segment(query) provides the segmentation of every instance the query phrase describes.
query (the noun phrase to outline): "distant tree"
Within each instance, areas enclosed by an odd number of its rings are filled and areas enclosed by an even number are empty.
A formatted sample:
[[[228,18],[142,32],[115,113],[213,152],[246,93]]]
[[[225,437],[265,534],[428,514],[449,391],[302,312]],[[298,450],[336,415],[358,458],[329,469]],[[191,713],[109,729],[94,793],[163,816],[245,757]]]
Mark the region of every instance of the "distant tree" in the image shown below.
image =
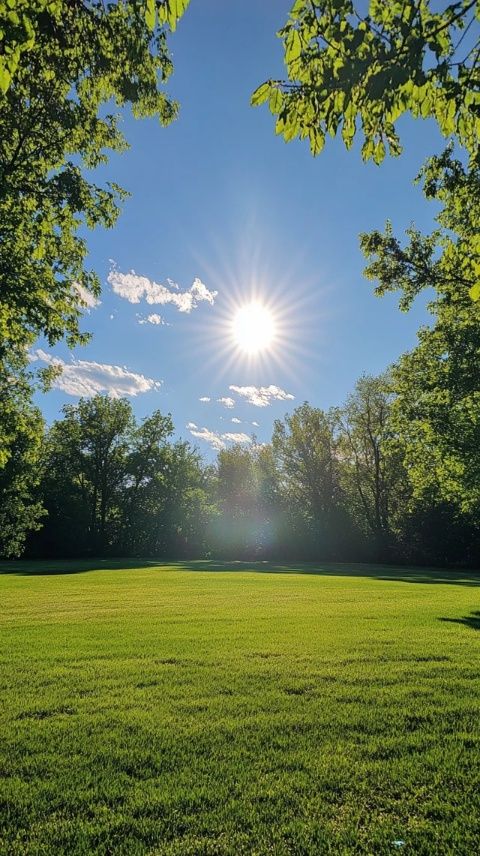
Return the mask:
[[[198,452],[187,442],[179,441],[169,447],[165,483],[165,512],[160,529],[162,540],[159,544],[165,554],[171,556],[202,557],[210,550],[209,538],[210,524],[216,513],[213,477],[212,469],[204,464]]]
[[[160,520],[164,516],[167,503],[167,472],[169,464],[169,449],[167,442],[173,431],[173,424],[170,415],[164,416],[158,410],[132,429],[125,461],[124,483],[120,500],[121,508],[121,525],[118,537],[121,550],[126,553],[144,553],[155,552],[158,545],[158,537],[161,526]]]
[[[244,557],[256,558],[270,554],[278,542],[281,507],[278,480],[278,475],[271,445],[254,442],[249,446],[238,444],[219,452],[217,462],[217,494],[221,515],[217,522],[217,549]]]
[[[275,456],[283,484],[288,486],[289,495],[297,501],[308,511],[326,513],[339,502],[340,494],[339,477],[339,463],[337,455],[337,442],[334,435],[334,420],[330,414],[304,403],[284,419],[275,421],[272,443]]]
[[[7,430],[0,437],[0,547],[3,555],[19,555],[27,534],[44,527],[28,539],[30,556],[130,555],[134,556],[195,557],[211,554],[246,559],[390,559],[443,564],[476,562],[480,545],[478,428],[474,396],[455,423],[454,397],[461,388],[443,387],[431,340],[402,358],[389,376],[361,379],[343,407],[328,413],[305,404],[275,423],[272,444],[237,445],[221,451],[215,467],[207,466],[186,441],[169,442],[173,429],[171,418],[157,411],[138,425],[128,402],[99,396],[64,408],[64,417],[54,423],[43,442],[41,416],[31,404],[29,378],[0,389]],[[43,521],[41,498],[48,515]]]
[[[48,438],[44,488],[45,502],[50,516],[44,537],[53,539],[67,552],[101,554],[109,549],[116,537],[120,519],[119,503],[126,475],[130,439],[134,426],[131,405],[124,399],[114,399],[98,395],[91,399],[80,399],[77,405],[68,405],[63,408],[64,418],[53,423]]]
[[[37,494],[37,489],[42,473],[42,448],[44,436],[44,421],[39,409],[32,404],[31,378],[26,368],[24,354],[19,354],[16,358],[12,350],[10,358],[4,357],[0,362],[0,556],[13,557],[21,555],[28,533],[39,528],[45,512]]]
[[[387,374],[379,377],[363,376],[357,383],[354,391],[348,398],[344,406],[336,410],[339,451],[342,462],[342,482],[350,511],[360,527],[373,542],[377,557],[386,558],[394,546],[396,525],[400,508],[407,500],[406,478],[399,455],[389,443],[391,436],[390,414],[392,402],[391,382]]]
[[[206,530],[211,512],[211,493],[207,473],[199,455],[188,443],[180,441],[173,444],[168,442],[173,430],[172,418],[157,411],[133,431],[131,450],[127,462],[127,474],[122,496],[122,520],[117,548],[123,553],[138,555],[167,555],[171,556],[202,555],[206,549]]]
[[[231,447],[219,451],[217,460],[218,474],[218,493],[224,510],[239,515],[249,512],[253,502],[254,492],[253,459],[250,451],[246,445],[236,444]]]
[[[402,151],[396,125],[403,114],[434,119],[445,138],[452,135],[473,157],[477,157],[480,132],[480,7],[477,0],[463,0],[439,7],[428,0],[405,0],[401,2],[372,0],[366,5],[355,6],[351,0],[295,0],[286,24],[278,33],[283,42],[288,80],[269,80],[256,89],[252,97],[252,104],[267,102],[276,119],[275,130],[288,141],[296,137],[307,139],[314,156],[322,150],[327,135],[335,136],[339,130],[347,148],[351,147],[359,124],[363,133],[362,157],[381,163],[388,148],[394,156]]]
[[[186,442],[169,443],[173,430],[172,417],[156,411],[139,424],[134,419],[130,403],[124,399],[116,400],[101,395],[64,407],[64,416],[52,425],[47,438],[41,491],[48,514],[44,529],[30,541],[30,552],[36,555],[98,555],[106,553],[120,555],[201,555],[207,550],[206,535],[214,501],[209,470],[203,464],[197,452]]]
[[[77,323],[86,305],[99,295],[100,285],[96,274],[84,268],[87,248],[82,229],[115,224],[124,192],[115,183],[102,187],[87,178],[86,171],[106,162],[108,151],[120,152],[127,147],[112,106],[131,105],[135,117],[156,115],[166,125],[177,115],[177,104],[169,99],[162,88],[172,69],[166,38],[187,6],[188,0],[130,0],[106,4],[101,0],[9,0],[0,10],[0,242],[0,354],[13,345],[27,346],[39,335],[44,335],[51,344],[65,336],[69,345],[86,340]]]
[[[351,536],[349,521],[344,506],[344,499],[341,484],[341,463],[338,440],[335,433],[335,416],[333,412],[328,413],[304,403],[284,419],[275,421],[272,440],[272,445],[279,476],[280,487],[292,521],[295,525],[300,541],[306,537],[310,537],[312,548],[316,554],[320,552],[331,557],[336,554],[342,541],[346,546]],[[309,549],[304,542],[303,551]]]
[[[439,566],[451,565],[477,567],[480,553],[480,522],[478,510],[471,512],[462,512],[456,503],[445,502],[438,495],[425,493],[420,497],[414,497],[404,506],[399,533],[398,556],[403,561]]]
[[[217,460],[217,486],[220,514],[216,538],[218,549],[228,555],[244,558],[249,554],[256,554],[258,533],[258,523],[255,518],[256,489],[253,458],[250,449],[238,443],[229,448],[220,450]]]

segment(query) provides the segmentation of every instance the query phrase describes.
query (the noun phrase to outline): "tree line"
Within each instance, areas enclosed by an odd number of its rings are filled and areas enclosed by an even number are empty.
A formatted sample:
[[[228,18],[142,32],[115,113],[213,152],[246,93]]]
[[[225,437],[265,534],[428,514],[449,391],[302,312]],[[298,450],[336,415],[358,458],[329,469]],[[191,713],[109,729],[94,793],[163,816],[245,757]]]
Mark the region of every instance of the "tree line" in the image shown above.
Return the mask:
[[[326,411],[305,403],[274,423],[271,442],[239,444],[220,450],[214,464],[206,463],[191,443],[172,439],[174,428],[171,417],[156,411],[139,423],[128,401],[100,395],[63,407],[63,415],[42,435],[43,419],[34,408],[16,428],[18,451],[1,472],[0,551],[6,557],[26,552],[29,557],[148,556],[171,558],[217,557],[222,559],[310,561],[384,561],[441,564],[474,564],[480,548],[480,520],[465,503],[432,489],[428,481],[418,490],[418,477],[409,465],[408,442],[397,414],[393,372],[377,377],[362,377],[343,406]]]

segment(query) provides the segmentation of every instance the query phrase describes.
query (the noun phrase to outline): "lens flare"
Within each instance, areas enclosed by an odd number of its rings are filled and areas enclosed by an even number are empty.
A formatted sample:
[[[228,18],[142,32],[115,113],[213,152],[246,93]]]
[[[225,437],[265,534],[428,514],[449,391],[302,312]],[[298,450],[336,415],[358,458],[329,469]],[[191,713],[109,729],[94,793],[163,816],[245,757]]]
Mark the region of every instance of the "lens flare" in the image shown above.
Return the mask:
[[[275,335],[275,323],[271,312],[259,302],[252,302],[236,310],[233,322],[233,334],[235,342],[242,351],[252,354],[267,350],[272,345]]]

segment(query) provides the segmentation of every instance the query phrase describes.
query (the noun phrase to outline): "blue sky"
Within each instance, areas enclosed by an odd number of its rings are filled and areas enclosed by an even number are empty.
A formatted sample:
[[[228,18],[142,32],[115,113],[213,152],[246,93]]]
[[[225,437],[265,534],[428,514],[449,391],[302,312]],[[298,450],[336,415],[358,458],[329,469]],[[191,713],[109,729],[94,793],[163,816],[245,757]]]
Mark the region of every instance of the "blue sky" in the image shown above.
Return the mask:
[[[180,118],[166,130],[153,120],[135,121],[125,113],[124,128],[131,150],[110,160],[100,177],[118,182],[132,193],[114,230],[89,233],[89,265],[98,271],[104,286],[100,305],[87,313],[82,327],[93,333],[91,343],[72,354],[60,344],[49,354],[66,361],[64,389],[55,389],[38,399],[49,422],[58,415],[63,404],[78,400],[78,391],[94,382],[111,389],[130,389],[133,408],[140,418],[158,408],[173,415],[177,435],[193,440],[208,457],[221,442],[220,434],[255,432],[261,441],[269,440],[273,421],[305,400],[324,408],[342,403],[362,373],[379,373],[415,342],[417,328],[428,318],[421,302],[407,315],[400,313],[395,298],[374,298],[373,285],[362,278],[363,261],[358,244],[358,233],[382,227],[389,217],[398,235],[414,220],[421,229],[430,229],[435,210],[411,183],[425,157],[443,146],[430,124],[405,120],[400,126],[405,154],[378,167],[361,163],[358,147],[346,153],[341,140],[329,140],[323,153],[314,160],[303,142],[285,143],[275,136],[268,107],[250,108],[250,92],[267,77],[283,77],[281,43],[274,35],[286,18],[290,3],[279,0],[229,2],[222,0],[194,0],[170,42],[176,69],[167,89],[181,104]],[[256,360],[241,353],[233,342],[230,324],[235,308],[249,302],[253,295],[265,302],[277,318],[279,340],[271,352]],[[214,297],[200,301],[187,312],[180,312],[174,303],[134,303],[116,293],[107,279],[113,267],[111,278],[118,292],[133,295],[130,271],[179,295],[188,291],[197,277]],[[257,396],[229,387],[277,388],[290,397],[271,391]],[[149,323],[149,315],[160,315],[166,324]],[[235,400],[231,408],[217,401],[222,397]],[[157,300],[161,290],[152,286],[149,293]]]

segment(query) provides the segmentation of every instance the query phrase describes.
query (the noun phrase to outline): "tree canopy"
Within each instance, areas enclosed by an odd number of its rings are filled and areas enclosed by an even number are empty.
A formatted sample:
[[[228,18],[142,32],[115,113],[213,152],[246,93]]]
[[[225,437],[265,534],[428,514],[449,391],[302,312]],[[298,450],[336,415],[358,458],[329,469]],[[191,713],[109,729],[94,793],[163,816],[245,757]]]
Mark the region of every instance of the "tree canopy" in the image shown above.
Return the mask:
[[[117,219],[120,201],[126,193],[113,182],[103,187],[88,179],[87,171],[107,161],[108,151],[122,151],[127,145],[113,109],[129,105],[136,117],[157,115],[162,124],[168,124],[177,116],[178,105],[167,96],[164,85],[173,69],[166,38],[187,6],[188,0],[127,0],[121,3],[104,4],[101,0],[88,0],[71,3],[64,0],[35,0],[34,4],[23,0],[9,0],[1,14],[2,44],[0,71],[0,128],[0,356],[10,345],[28,345],[37,335],[44,335],[51,344],[65,336],[70,346],[85,340],[77,324],[84,308],[98,297],[100,286],[96,273],[85,268],[87,245],[80,228],[111,227]]]
[[[480,328],[479,280],[480,276],[480,169],[477,165],[468,169],[448,151],[430,160],[422,172],[426,196],[443,205],[437,217],[439,227],[431,235],[423,235],[412,226],[408,231],[405,246],[393,234],[389,223],[383,234],[377,231],[361,236],[361,246],[368,260],[366,276],[377,281],[376,293],[400,292],[400,306],[406,310],[424,288],[434,288],[429,306],[434,322],[419,330],[417,347],[397,360],[392,377],[394,423],[415,495],[419,497],[426,492],[469,511],[479,508],[480,392],[479,386]]]
[[[39,495],[48,514],[43,529],[36,538],[36,550],[46,554],[81,555],[104,555],[114,553],[126,555],[164,554],[169,552],[188,553],[189,548],[202,550],[205,529],[209,516],[208,479],[197,454],[187,443],[170,443],[173,426],[171,417],[156,411],[139,423],[135,420],[130,403],[125,399],[113,399],[99,395],[91,399],[80,399],[78,404],[65,406],[62,418],[55,421],[47,434],[43,456],[43,475]]]
[[[442,9],[427,0],[370,1],[367,8],[355,6],[352,0],[295,0],[288,19],[278,34],[283,41],[287,80],[269,80],[259,86],[251,97],[254,105],[267,102],[276,119],[275,130],[288,141],[297,137],[308,140],[312,154],[317,155],[323,148],[327,134],[334,137],[339,131],[347,149],[352,146],[355,135],[360,129],[363,137],[362,157],[380,163],[388,152],[397,156],[401,151],[397,122],[406,112],[417,118],[433,118],[445,138],[453,135],[472,157],[478,157],[478,142],[480,135],[480,7],[477,0],[464,0],[447,4]]]

